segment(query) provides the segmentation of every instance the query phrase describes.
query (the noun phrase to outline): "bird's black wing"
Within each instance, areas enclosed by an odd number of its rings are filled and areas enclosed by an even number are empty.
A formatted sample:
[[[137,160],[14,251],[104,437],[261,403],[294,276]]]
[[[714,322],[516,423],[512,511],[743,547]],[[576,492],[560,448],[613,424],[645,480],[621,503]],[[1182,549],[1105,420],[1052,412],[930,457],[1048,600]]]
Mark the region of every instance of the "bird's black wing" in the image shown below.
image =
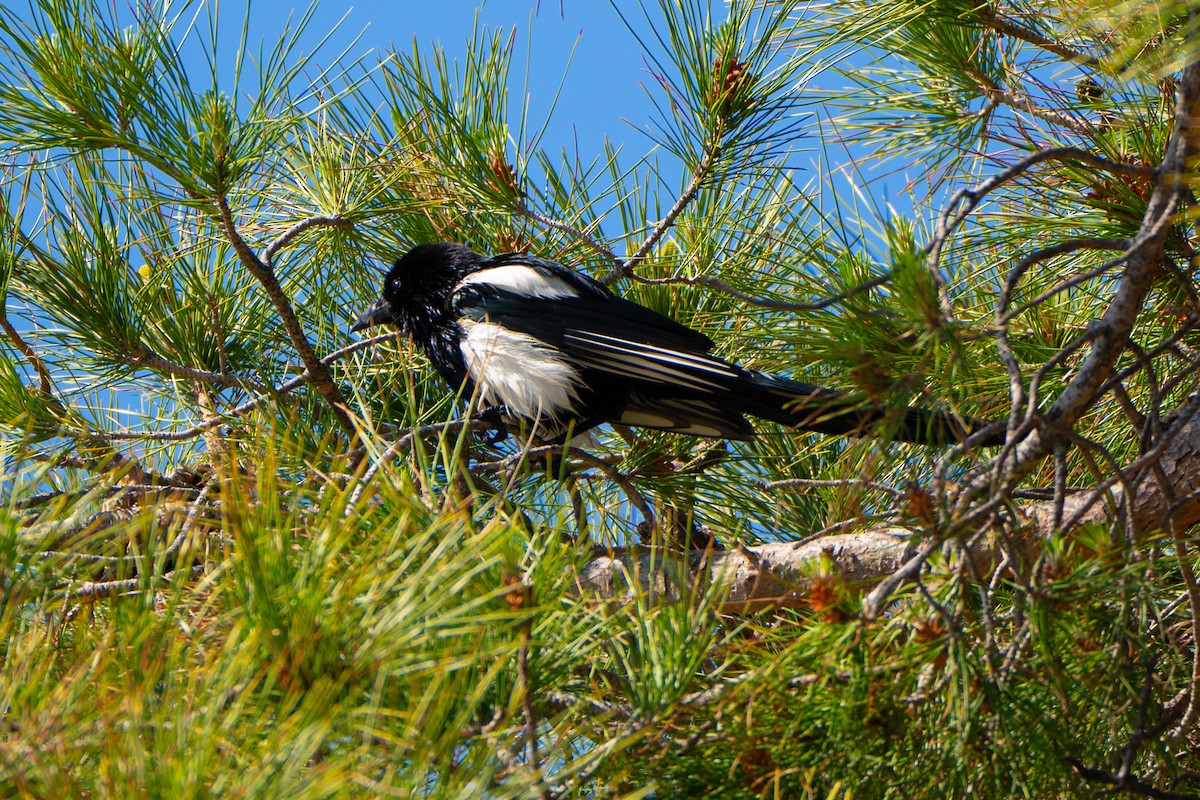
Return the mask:
[[[711,344],[706,337],[638,305],[618,298],[598,299],[586,297],[544,299],[516,296],[506,292],[463,288],[455,294],[454,307],[458,315],[477,322],[489,322],[515,332],[526,334],[565,354],[574,363],[611,376],[625,378],[640,385],[669,387],[676,395],[701,395],[727,387],[742,378],[747,371],[706,354]]]
[[[490,259],[459,282],[449,300],[455,313],[479,319],[486,313],[492,321],[534,336],[562,350],[575,349],[594,357],[606,352],[621,356],[626,344],[653,360],[668,365],[676,354],[681,359],[737,372],[737,368],[706,354],[714,345],[708,337],[650,309],[611,294],[606,287],[592,279],[556,263],[523,254],[508,254]]]
[[[498,257],[460,282],[452,298],[454,313],[473,322],[487,322],[530,337],[556,350],[587,373],[588,388],[598,394],[621,395],[621,415],[611,421],[680,432],[735,438],[748,438],[754,431],[730,402],[731,394],[751,373],[708,354],[713,345],[706,336],[642,306],[610,294],[603,286],[572,272],[550,262],[527,258]]]

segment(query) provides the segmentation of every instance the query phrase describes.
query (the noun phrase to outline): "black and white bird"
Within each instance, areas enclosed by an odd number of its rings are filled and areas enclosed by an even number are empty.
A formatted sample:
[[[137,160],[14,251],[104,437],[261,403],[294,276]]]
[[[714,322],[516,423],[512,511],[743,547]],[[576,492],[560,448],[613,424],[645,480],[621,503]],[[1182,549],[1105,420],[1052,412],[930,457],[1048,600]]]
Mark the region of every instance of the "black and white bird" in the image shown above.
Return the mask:
[[[830,434],[878,433],[918,444],[944,444],[960,441],[987,423],[940,411],[912,408],[899,413],[865,404],[843,393],[750,370],[709,354],[714,343],[706,336],[645,307],[612,294],[604,285],[561,264],[520,252],[486,257],[458,243],[421,243],[397,260],[386,276],[381,299],[356,318],[353,332],[382,324],[395,324],[422,348],[445,381],[468,396],[477,392],[484,407],[495,407],[509,424],[524,425],[543,441],[555,441],[607,422],[708,437],[748,439],[755,433],[747,414],[797,429]],[[980,444],[997,444],[1004,440],[1000,433]]]

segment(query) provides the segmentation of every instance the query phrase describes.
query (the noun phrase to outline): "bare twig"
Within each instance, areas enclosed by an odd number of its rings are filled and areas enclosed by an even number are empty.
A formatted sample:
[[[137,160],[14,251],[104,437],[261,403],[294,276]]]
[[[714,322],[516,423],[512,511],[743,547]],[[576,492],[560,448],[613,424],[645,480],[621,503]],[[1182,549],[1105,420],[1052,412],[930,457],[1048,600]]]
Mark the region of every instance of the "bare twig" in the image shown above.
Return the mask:
[[[1088,767],[1074,759],[1067,759],[1067,763],[1083,778],[1113,786],[1116,790],[1128,792],[1157,800],[1200,800],[1200,795],[1178,793],[1158,789],[1135,778],[1129,777],[1123,779],[1101,770]]]
[[[635,282],[652,285],[659,284],[665,285],[678,284],[692,286],[701,285],[732,296],[750,305],[768,309],[800,312],[819,311],[887,283],[893,277],[890,270],[876,277],[824,299],[804,303],[770,300],[756,297],[739,290],[718,278],[709,275],[685,276],[676,276],[655,279],[643,277],[633,273],[629,275]]]
[[[1009,272],[997,301],[997,324],[1003,324],[1023,311],[1061,291],[1087,279],[1076,276],[1070,286],[1059,284],[1051,294],[1041,295],[1011,314],[1006,313],[1013,294],[1024,274],[1033,266],[1048,259],[1080,250],[1096,250],[1100,249],[1126,251],[1131,243],[1126,239],[1096,238],[1080,238],[1065,241],[1035,251],[1022,258]],[[1088,272],[1088,278],[1096,277]]]
[[[1135,363],[1113,375],[1100,389],[1100,395],[1113,389],[1144,368],[1146,364],[1171,349],[1200,323],[1200,313],[1193,313],[1183,320],[1172,334],[1158,346],[1146,352],[1144,360],[1140,359]]]
[[[716,146],[707,146],[693,173],[689,185],[635,253],[600,280],[603,284],[609,285],[631,274],[633,269],[645,258],[654,246],[670,229],[679,215],[698,195],[705,182],[709,178],[712,167],[716,159],[717,150]]]
[[[1093,123],[1079,118],[1067,112],[1041,106],[1035,103],[1026,94],[1000,87],[990,77],[980,70],[968,67],[966,71],[975,82],[979,89],[988,100],[1029,114],[1080,135],[1091,135],[1103,131],[1108,125]]]
[[[628,704],[600,700],[592,697],[584,697],[572,695],[561,691],[550,690],[540,693],[539,699],[557,709],[573,709],[582,711],[594,717],[602,717],[626,720],[633,718],[636,713],[632,706]]]
[[[589,234],[568,223],[544,215],[529,208],[521,201],[517,209],[520,214],[548,228],[565,233],[588,247],[611,264],[614,269],[620,269],[623,263],[612,250]]]
[[[250,378],[229,373],[196,369],[170,361],[146,349],[139,349],[123,358],[130,365],[155,370],[179,377],[219,386],[259,392],[269,391],[263,384]]]
[[[1170,505],[1164,514],[1163,527],[1170,533],[1176,549],[1177,564],[1184,582],[1189,605],[1192,641],[1192,667],[1188,687],[1188,703],[1175,729],[1174,736],[1179,737],[1200,718],[1200,648],[1194,645],[1200,641],[1200,587],[1193,568],[1186,529],[1176,523],[1174,511],[1181,507],[1173,484],[1166,474],[1160,462],[1156,461],[1151,465],[1152,473],[1159,488]],[[1138,731],[1134,736],[1141,736],[1144,720],[1139,719]],[[1121,777],[1127,776],[1128,770],[1123,761]],[[1126,761],[1132,761],[1131,755]],[[1132,741],[1130,747],[1135,747]]]
[[[184,441],[200,435],[230,420],[246,415],[272,398],[289,392],[309,381],[311,373],[307,369],[294,378],[269,390],[270,394],[263,394],[244,403],[219,417],[212,419],[179,432],[129,431],[106,433],[105,436],[113,440]],[[391,332],[354,343],[331,353],[321,360],[325,365],[329,365],[353,353],[402,336],[401,332]]]
[[[976,12],[980,21],[998,33],[1030,43],[1070,61],[1087,66],[1097,66],[1100,62],[1098,58],[1087,53],[1065,45],[1058,41],[1046,37],[1036,31],[1021,25],[996,13],[990,5],[983,5]]]
[[[863,478],[849,479],[823,480],[795,478],[759,483],[758,487],[764,491],[816,488],[857,487],[883,492],[893,497],[903,496],[905,492],[883,484]]]
[[[530,595],[533,590],[531,586],[524,586],[526,615],[520,627],[520,643],[518,651],[518,673],[520,681],[521,701],[525,717],[524,733],[527,765],[533,773],[536,784],[539,788],[538,795],[543,800],[551,800],[551,789],[545,782],[538,751],[538,722],[533,700],[534,687],[529,662],[529,654],[532,638],[533,616],[530,608],[532,604]]]
[[[529,448],[524,448],[520,451],[497,461],[481,462],[474,465],[473,470],[494,471],[513,469],[528,461],[552,458],[556,456],[565,455],[569,463],[574,460],[587,467],[596,469],[625,493],[632,506],[637,509],[650,529],[654,529],[656,525],[656,517],[650,504],[628,477],[609,462],[575,446],[552,444]]]
[[[1127,164],[1109,160],[1077,147],[1061,147],[1041,150],[1026,157],[997,173],[973,189],[961,189],[952,196],[939,219],[930,244],[924,248],[935,268],[940,259],[940,252],[946,240],[953,232],[990,193],[1020,176],[1035,166],[1046,161],[1077,162],[1118,175],[1151,179],[1157,177],[1157,170],[1153,168]]]
[[[1129,250],[1090,269],[1075,274],[1051,286],[1017,308],[1002,315],[996,321],[996,326],[1005,326],[1013,319],[1021,315],[1061,293],[1069,290],[1098,277],[1120,265],[1126,259]],[[1110,249],[1105,245],[1097,245],[1097,249]]]
[[[194,526],[201,507],[207,502],[210,494],[217,484],[210,482],[205,484],[196,497],[189,505],[188,512],[178,533],[172,542],[167,547],[165,555],[169,556],[180,550]]]
[[[360,500],[365,490],[371,483],[378,472],[389,463],[405,448],[418,439],[445,433],[455,433],[466,430],[472,431],[489,428],[491,423],[477,418],[452,420],[444,423],[437,423],[408,429],[392,442],[357,482],[347,504],[346,514],[351,516],[354,507]],[[350,454],[352,458],[356,456],[357,452]]]

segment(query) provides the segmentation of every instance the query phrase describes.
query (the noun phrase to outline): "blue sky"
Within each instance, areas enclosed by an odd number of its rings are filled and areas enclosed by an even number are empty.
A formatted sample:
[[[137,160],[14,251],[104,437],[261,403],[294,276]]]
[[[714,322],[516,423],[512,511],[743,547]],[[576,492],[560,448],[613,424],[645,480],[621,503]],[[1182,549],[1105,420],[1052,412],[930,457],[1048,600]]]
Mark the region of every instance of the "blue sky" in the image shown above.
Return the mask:
[[[604,137],[644,149],[651,143],[624,120],[644,126],[653,108],[641,84],[648,79],[640,45],[612,4],[603,0],[489,0],[478,5],[464,0],[400,0],[396,2],[369,2],[352,6],[322,1],[306,40],[314,41],[345,14],[336,36],[322,52],[331,57],[360,36],[350,55],[390,50],[410,52],[414,41],[425,50],[432,42],[441,46],[452,60],[462,55],[476,24],[516,31],[511,76],[510,107],[516,109],[523,82],[528,84],[530,121],[537,126],[544,121],[561,82],[563,87],[542,144],[550,152],[578,147],[587,160],[602,152]],[[284,26],[286,3],[251,4],[251,41],[277,36]],[[240,27],[244,5],[222,2],[220,9],[223,26]],[[621,10],[643,34],[649,29],[638,3],[624,2]],[[713,2],[714,13],[723,14],[723,3]]]

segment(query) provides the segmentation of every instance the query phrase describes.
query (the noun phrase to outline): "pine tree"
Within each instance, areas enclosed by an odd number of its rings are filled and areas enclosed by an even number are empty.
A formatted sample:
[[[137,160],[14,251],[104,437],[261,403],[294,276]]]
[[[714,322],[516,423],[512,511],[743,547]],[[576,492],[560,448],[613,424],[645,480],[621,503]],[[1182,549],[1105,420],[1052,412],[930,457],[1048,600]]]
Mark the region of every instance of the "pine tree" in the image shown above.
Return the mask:
[[[0,524],[0,787],[6,796],[848,797],[1053,797],[1112,789],[1147,797],[1200,797],[1200,594],[1192,534],[1200,520],[1200,299],[1196,287],[1196,159],[1200,143],[1197,8],[1184,2],[996,4],[854,0],[823,7],[792,1],[616,7],[645,52],[657,109],[646,152],[552,153],[524,129],[508,31],[476,30],[464,64],[429,46],[322,64],[311,9],[262,46],[245,26],[229,76],[215,6],[114,9],[72,0],[41,0],[29,10],[0,9],[0,441],[6,470]],[[708,334],[731,361],[837,388],[900,414],[913,403],[997,421],[1005,446],[918,447],[873,437],[823,438],[761,423],[755,440],[737,443],[605,428],[569,447],[498,437],[398,333],[353,340],[347,322],[378,295],[380,276],[367,266],[427,240],[461,240],[486,253],[525,250],[577,266],[626,296]],[[212,68],[200,77],[184,65],[198,51]]]

